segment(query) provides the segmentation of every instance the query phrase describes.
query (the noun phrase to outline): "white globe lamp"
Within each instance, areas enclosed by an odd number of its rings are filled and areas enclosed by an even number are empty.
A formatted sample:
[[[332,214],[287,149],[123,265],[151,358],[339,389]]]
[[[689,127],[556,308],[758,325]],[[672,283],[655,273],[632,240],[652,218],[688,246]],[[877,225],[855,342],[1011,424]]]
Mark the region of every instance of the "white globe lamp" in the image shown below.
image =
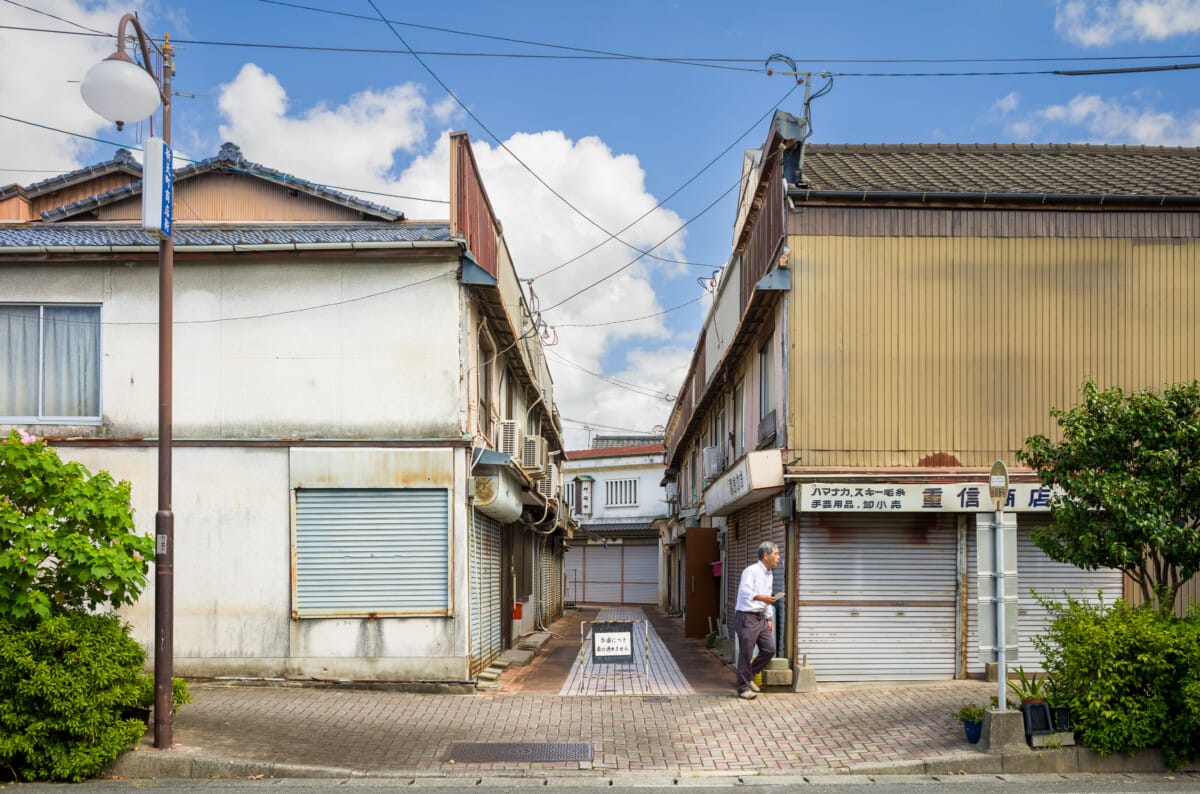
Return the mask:
[[[126,122],[137,122],[151,115],[161,102],[161,96],[157,82],[148,72],[122,52],[116,52],[89,69],[81,84],[81,94],[86,104],[99,115],[116,124],[120,130]]]

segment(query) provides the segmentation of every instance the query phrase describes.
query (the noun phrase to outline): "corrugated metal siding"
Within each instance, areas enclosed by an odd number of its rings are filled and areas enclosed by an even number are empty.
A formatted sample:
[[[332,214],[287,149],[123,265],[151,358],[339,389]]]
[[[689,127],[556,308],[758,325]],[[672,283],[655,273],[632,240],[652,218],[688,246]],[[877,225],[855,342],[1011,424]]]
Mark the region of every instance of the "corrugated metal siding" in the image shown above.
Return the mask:
[[[956,560],[957,538],[956,520],[950,516],[899,515],[886,517],[809,514],[799,518],[799,615],[797,623],[798,654],[805,655],[820,681],[841,681],[901,679],[949,679],[955,676],[957,567]]]
[[[452,236],[461,236],[466,240],[468,248],[478,265],[494,277],[498,275],[498,243],[499,231],[493,210],[482,182],[466,133],[458,133],[450,135],[451,187],[451,199],[450,214]]]
[[[295,608],[300,617],[334,614],[413,615],[447,615],[449,606],[448,525],[448,492],[443,489],[297,489],[296,494],[296,567],[294,588]]]
[[[470,543],[471,549],[470,569],[471,579],[471,676],[476,675],[502,652],[501,539],[501,529],[498,522],[477,511],[473,511]]]
[[[787,571],[792,569],[791,551],[786,541],[786,522],[773,514],[773,501],[768,499],[753,504],[732,514],[727,525],[735,528],[732,538],[726,538],[726,549],[728,569],[723,570],[726,592],[725,614],[731,619],[736,609],[737,594],[743,569],[757,561],[757,548],[763,541],[774,542],[781,552],[780,562],[772,571],[775,592],[787,592]],[[777,631],[788,618],[786,599],[777,606],[780,620],[775,623]]]
[[[767,166],[769,175],[767,183],[759,188],[762,192],[761,203],[748,238],[741,241],[742,265],[740,299],[740,310],[744,312],[756,282],[771,269],[784,236],[784,188],[780,169],[774,166],[775,154],[768,156]]]
[[[1164,238],[1195,239],[1200,237],[1200,212],[1069,211],[1008,209],[1002,210],[905,208],[899,207],[866,207],[856,208],[803,205],[802,212],[788,213],[788,231],[790,235],[897,237],[1137,238],[1144,239]]]
[[[47,211],[104,193],[110,190],[137,182],[140,178],[122,171],[115,171],[109,174],[76,184],[61,190],[52,191],[31,200],[32,213],[36,217]],[[139,210],[138,218],[140,221],[140,198],[137,199]]]
[[[584,601],[588,603],[621,603],[622,561],[622,547],[614,545],[607,548],[600,546],[587,546],[583,548],[585,578],[584,583]]]
[[[553,597],[553,553],[554,543],[552,539],[546,538],[540,538],[537,545],[538,553],[538,606],[543,624],[548,626],[555,616]]]
[[[1190,606],[1193,602],[1200,602],[1200,573],[1185,582],[1177,592],[1175,603],[1175,613],[1180,617],[1186,617]],[[1127,601],[1134,606],[1146,603],[1142,596],[1140,586],[1130,577],[1126,577],[1125,590],[1128,595]]]
[[[302,193],[290,194],[286,186],[243,174],[215,173],[197,177],[177,183],[173,208],[175,222],[201,221],[222,222],[232,221],[273,222],[341,222],[362,220],[362,212]],[[139,220],[141,216],[141,195],[99,208],[99,220],[110,221],[126,221]]]
[[[1030,434],[1056,432],[1049,408],[1075,405],[1084,378],[1132,390],[1192,379],[1200,369],[1200,346],[1194,342],[1200,322],[1200,242],[1104,240],[813,236],[791,238],[796,274],[791,304],[791,438],[805,465],[885,466],[940,465],[988,466],[997,457],[1009,458]]]

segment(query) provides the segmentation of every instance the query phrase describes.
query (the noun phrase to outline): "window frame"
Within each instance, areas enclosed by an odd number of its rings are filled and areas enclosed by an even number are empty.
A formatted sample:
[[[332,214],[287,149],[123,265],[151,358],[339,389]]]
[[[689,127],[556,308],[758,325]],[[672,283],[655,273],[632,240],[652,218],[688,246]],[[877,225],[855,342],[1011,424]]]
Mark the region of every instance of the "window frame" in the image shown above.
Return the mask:
[[[0,414],[0,422],[7,424],[65,425],[101,425],[103,414],[103,375],[102,371],[104,356],[103,304],[91,302],[70,303],[66,302],[6,302],[0,304],[0,313],[10,309],[36,309],[38,326],[37,335],[37,379],[36,414],[14,415]],[[93,415],[52,415],[44,413],[46,396],[46,353],[45,349],[46,331],[46,310],[55,308],[78,309],[94,309],[96,333],[95,344],[95,375],[94,398],[97,412]]]

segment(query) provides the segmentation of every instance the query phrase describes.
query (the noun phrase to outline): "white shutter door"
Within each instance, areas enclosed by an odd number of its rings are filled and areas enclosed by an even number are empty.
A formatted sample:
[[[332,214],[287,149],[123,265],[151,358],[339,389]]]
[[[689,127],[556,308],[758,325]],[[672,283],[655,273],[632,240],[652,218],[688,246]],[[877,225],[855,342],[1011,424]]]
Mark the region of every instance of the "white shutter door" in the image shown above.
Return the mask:
[[[658,545],[635,546],[627,544],[624,548],[623,595],[623,602],[633,604],[654,604],[658,602]]]
[[[566,579],[566,601],[576,605],[584,602],[584,563],[586,546],[578,545],[571,547],[569,551],[564,554],[564,564]]]
[[[382,616],[448,614],[448,491],[441,489],[297,489],[296,494],[294,605],[299,617],[371,614]]]
[[[882,518],[826,515],[802,517],[799,535],[799,581],[798,654],[806,655],[818,678],[825,681],[951,679],[955,672],[956,533],[954,520],[916,514]]]
[[[1105,603],[1110,604],[1123,595],[1123,576],[1122,571],[1104,568],[1092,572],[1067,564],[1053,561],[1032,542],[1032,531],[1035,526],[1046,524],[1048,518],[1019,516],[1017,544],[1018,564],[1018,608],[1020,632],[1019,645],[1020,666],[1027,672],[1043,670],[1042,657],[1033,644],[1033,639],[1042,634],[1049,621],[1048,613],[1035,599],[1031,590],[1050,600],[1065,603],[1067,595],[1076,600],[1097,603],[1097,591],[1102,591]]]
[[[621,545],[605,546],[583,546],[585,562],[584,571],[586,577],[584,585],[584,602],[589,603],[621,603]]]
[[[476,675],[501,652],[501,532],[499,523],[477,511],[473,511],[470,572],[471,576],[471,675]]]

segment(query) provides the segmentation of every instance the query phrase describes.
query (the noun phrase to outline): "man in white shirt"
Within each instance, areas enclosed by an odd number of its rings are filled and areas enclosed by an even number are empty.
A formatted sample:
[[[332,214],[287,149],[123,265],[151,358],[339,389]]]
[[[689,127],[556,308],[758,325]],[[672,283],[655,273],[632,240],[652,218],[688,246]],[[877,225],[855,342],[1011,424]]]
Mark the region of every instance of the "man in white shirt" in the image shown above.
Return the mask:
[[[742,573],[738,590],[733,627],[738,640],[739,648],[737,664],[737,696],[752,701],[759,690],[752,679],[764,669],[774,656],[773,627],[768,610],[777,600],[773,595],[773,568],[778,564],[780,555],[777,545],[768,541],[761,543],[758,549],[758,562],[746,567]],[[759,649],[752,663],[751,658],[755,647]]]

